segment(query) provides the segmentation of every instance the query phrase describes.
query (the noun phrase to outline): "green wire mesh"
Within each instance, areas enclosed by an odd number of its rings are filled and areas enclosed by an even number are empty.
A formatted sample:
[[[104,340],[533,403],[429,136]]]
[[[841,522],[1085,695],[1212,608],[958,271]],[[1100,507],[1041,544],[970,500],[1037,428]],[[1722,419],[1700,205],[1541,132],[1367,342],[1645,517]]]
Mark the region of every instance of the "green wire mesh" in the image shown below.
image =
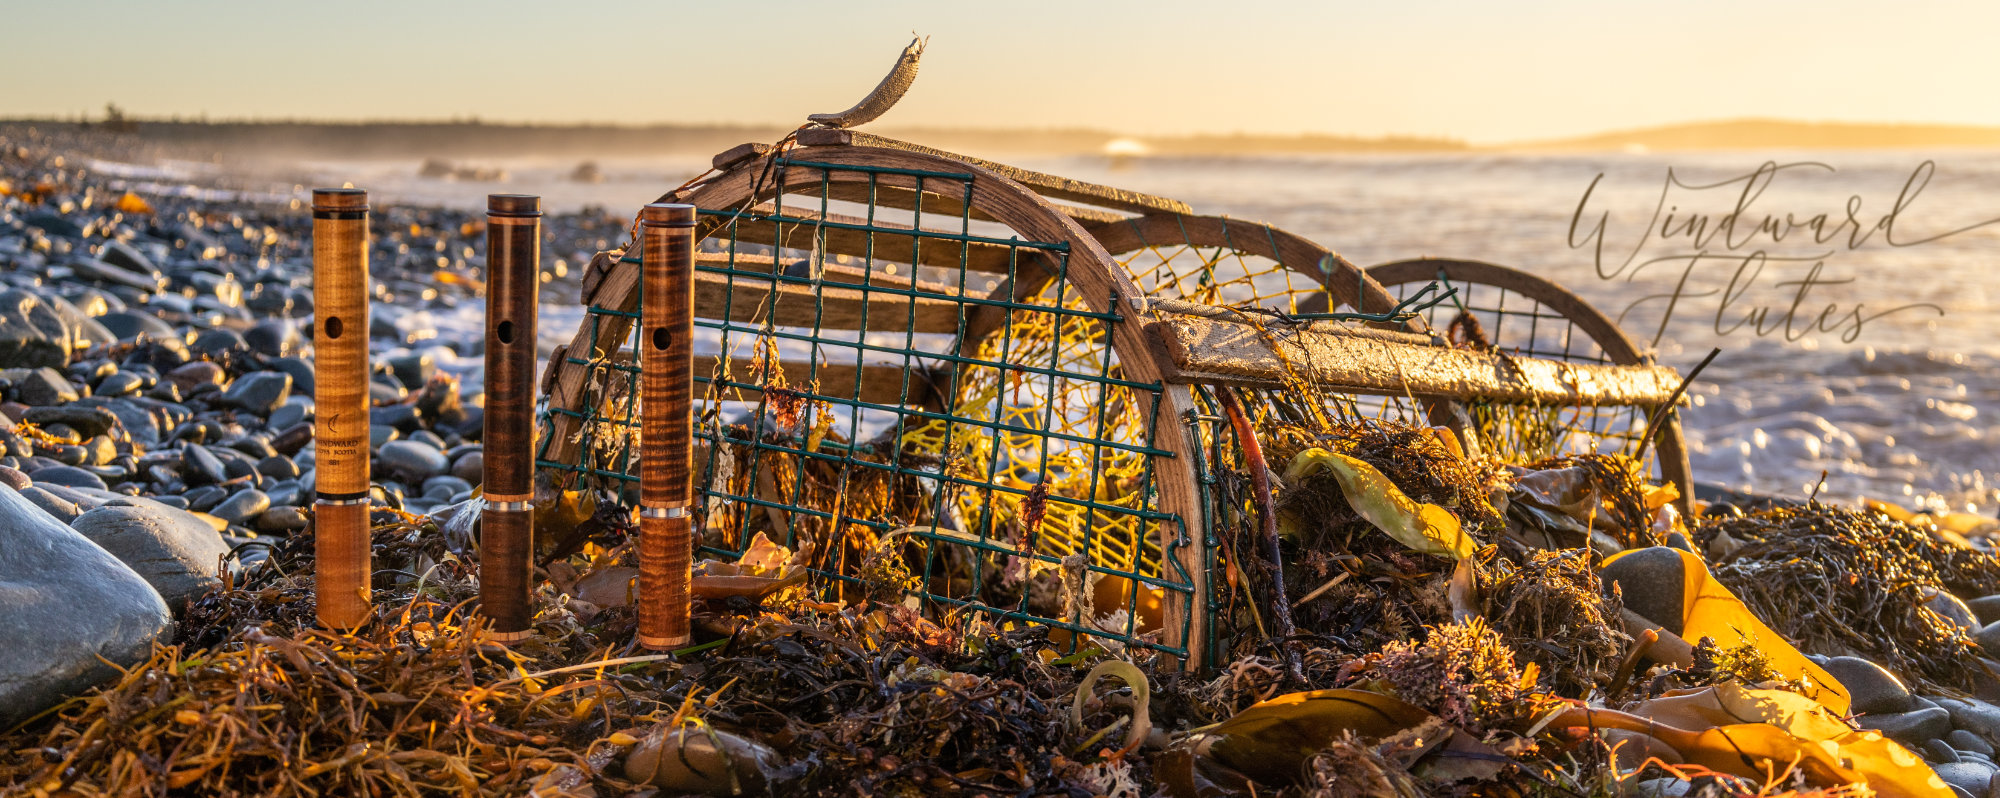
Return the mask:
[[[913,598],[935,610],[966,609],[1184,656],[1187,649],[1156,628],[1163,603],[1192,601],[1195,577],[1162,550],[1192,545],[1183,519],[1156,509],[1156,463],[1171,454],[1153,445],[1159,414],[1163,386],[1127,379],[1109,343],[1123,316],[1096,311],[1070,280],[1068,244],[1025,240],[974,213],[971,174],[831,164],[780,157],[771,161],[774,200],[755,207],[701,210],[708,232],[697,251],[695,453],[697,538],[707,554],[736,557],[760,535],[791,547],[810,546],[821,599]],[[544,439],[537,466],[573,473],[585,484],[630,496],[637,486],[637,376],[630,331],[639,312],[590,305],[585,318],[591,351],[620,354],[593,360],[566,353],[565,362],[590,369],[582,401],[545,410],[580,420],[576,463],[551,460]],[[860,255],[828,253],[828,235],[863,241]],[[940,247],[956,251],[956,266],[940,266]],[[613,329],[625,337],[610,347],[596,333]]]

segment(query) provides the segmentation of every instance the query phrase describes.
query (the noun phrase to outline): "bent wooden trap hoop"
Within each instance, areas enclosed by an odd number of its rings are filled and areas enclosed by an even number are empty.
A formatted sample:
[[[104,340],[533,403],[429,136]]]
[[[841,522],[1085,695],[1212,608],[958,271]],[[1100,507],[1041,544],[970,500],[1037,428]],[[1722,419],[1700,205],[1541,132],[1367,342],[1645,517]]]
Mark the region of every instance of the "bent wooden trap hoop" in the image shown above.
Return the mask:
[[[1398,296],[1439,279],[1461,288],[1460,302],[1431,308],[1426,319],[1433,329],[1445,330],[1457,314],[1464,312],[1478,318],[1495,347],[1525,355],[1568,362],[1623,366],[1655,365],[1610,318],[1569,290],[1553,282],[1513,268],[1471,260],[1420,258],[1381,264],[1368,269],[1369,276]],[[1579,406],[1566,426],[1580,436],[1572,445],[1580,448],[1586,438],[1591,448],[1599,452],[1632,454],[1647,431],[1647,421],[1658,409],[1658,403],[1620,406]],[[1676,503],[1683,513],[1692,513],[1692,475],[1678,413],[1667,413],[1653,439],[1652,466],[1659,478],[1675,485],[1681,496]]]

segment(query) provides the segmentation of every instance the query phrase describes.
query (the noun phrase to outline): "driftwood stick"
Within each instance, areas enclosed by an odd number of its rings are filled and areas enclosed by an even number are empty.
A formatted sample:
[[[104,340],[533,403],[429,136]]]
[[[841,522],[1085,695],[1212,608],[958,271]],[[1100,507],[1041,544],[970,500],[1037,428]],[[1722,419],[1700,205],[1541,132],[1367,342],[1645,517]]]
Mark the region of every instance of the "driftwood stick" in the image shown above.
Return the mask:
[[[692,436],[694,256],[696,209],[691,205],[658,203],[645,206],[641,218],[642,256],[641,397],[641,503],[639,613],[639,641],[649,649],[670,649],[685,646],[691,638],[690,603],[692,540],[690,509],[692,504],[690,454]]]
[[[493,638],[504,642],[522,639],[532,634],[533,606],[531,598],[533,539],[532,492],[534,379],[541,237],[540,200],[536,196],[490,194],[487,224],[488,284],[486,331],[486,401],[483,436],[485,450],[480,541],[480,595],[482,612],[492,620]]]
[[[1296,631],[1284,581],[1283,563],[1276,511],[1268,466],[1250,421],[1231,388],[1221,386],[1216,392],[1227,414],[1244,455],[1245,466],[1250,472],[1260,521],[1262,542],[1272,584],[1271,612],[1279,646],[1285,658],[1289,676],[1297,683],[1305,683],[1301,661],[1293,644]]]
[[[317,616],[322,627],[350,631],[364,624],[370,616],[371,532],[369,517],[370,439],[368,334],[369,326],[368,267],[369,210],[366,192],[353,189],[317,189],[313,192],[315,333],[315,383],[316,499],[313,517],[316,558],[315,588]]]

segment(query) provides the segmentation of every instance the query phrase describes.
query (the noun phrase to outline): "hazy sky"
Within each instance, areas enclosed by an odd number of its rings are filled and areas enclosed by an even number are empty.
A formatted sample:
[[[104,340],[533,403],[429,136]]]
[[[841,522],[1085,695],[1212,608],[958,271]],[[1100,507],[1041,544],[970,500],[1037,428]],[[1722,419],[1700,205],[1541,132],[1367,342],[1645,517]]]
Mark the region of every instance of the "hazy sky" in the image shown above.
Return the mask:
[[[1499,3],[1480,0],[1335,2],[1016,0],[1001,3],[756,0],[752,2],[388,2],[0,1],[8,41],[0,51],[0,116],[99,114],[108,100],[141,115],[434,119],[473,115],[496,121],[748,122],[795,125],[809,113],[844,109],[876,82],[913,30],[932,36],[917,87],[884,122],[885,126],[1090,127],[1137,133],[1256,131],[1442,135],[1489,142],[1560,136],[1691,120],[1757,116],[1817,120],[2000,124],[1992,86],[2000,74],[2000,3],[1861,0]]]

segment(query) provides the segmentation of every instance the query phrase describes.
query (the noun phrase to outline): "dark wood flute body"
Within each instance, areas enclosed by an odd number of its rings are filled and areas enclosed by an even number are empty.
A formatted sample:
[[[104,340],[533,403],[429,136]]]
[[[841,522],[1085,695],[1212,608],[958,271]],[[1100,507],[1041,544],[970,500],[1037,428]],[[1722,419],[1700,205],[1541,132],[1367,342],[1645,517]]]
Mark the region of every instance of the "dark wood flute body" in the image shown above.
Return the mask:
[[[695,207],[690,205],[651,204],[642,211],[641,237],[643,278],[641,356],[641,493],[639,635],[641,644],[654,650],[685,646],[690,640],[690,590],[692,553],[690,448],[692,432],[692,359]]]
[[[313,240],[314,304],[316,497],[314,517],[317,617],[323,627],[349,631],[366,623],[370,613],[371,550],[369,513],[370,459],[369,365],[368,356],[369,307],[368,284],[369,209],[366,192],[353,189],[316,189],[313,193]]]
[[[533,610],[531,595],[533,539],[532,499],[534,382],[541,237],[540,198],[521,195],[490,195],[487,231],[488,283],[485,360],[486,402],[483,433],[484,463],[480,548],[481,607],[491,622],[495,638],[504,641],[518,640],[532,634]]]

